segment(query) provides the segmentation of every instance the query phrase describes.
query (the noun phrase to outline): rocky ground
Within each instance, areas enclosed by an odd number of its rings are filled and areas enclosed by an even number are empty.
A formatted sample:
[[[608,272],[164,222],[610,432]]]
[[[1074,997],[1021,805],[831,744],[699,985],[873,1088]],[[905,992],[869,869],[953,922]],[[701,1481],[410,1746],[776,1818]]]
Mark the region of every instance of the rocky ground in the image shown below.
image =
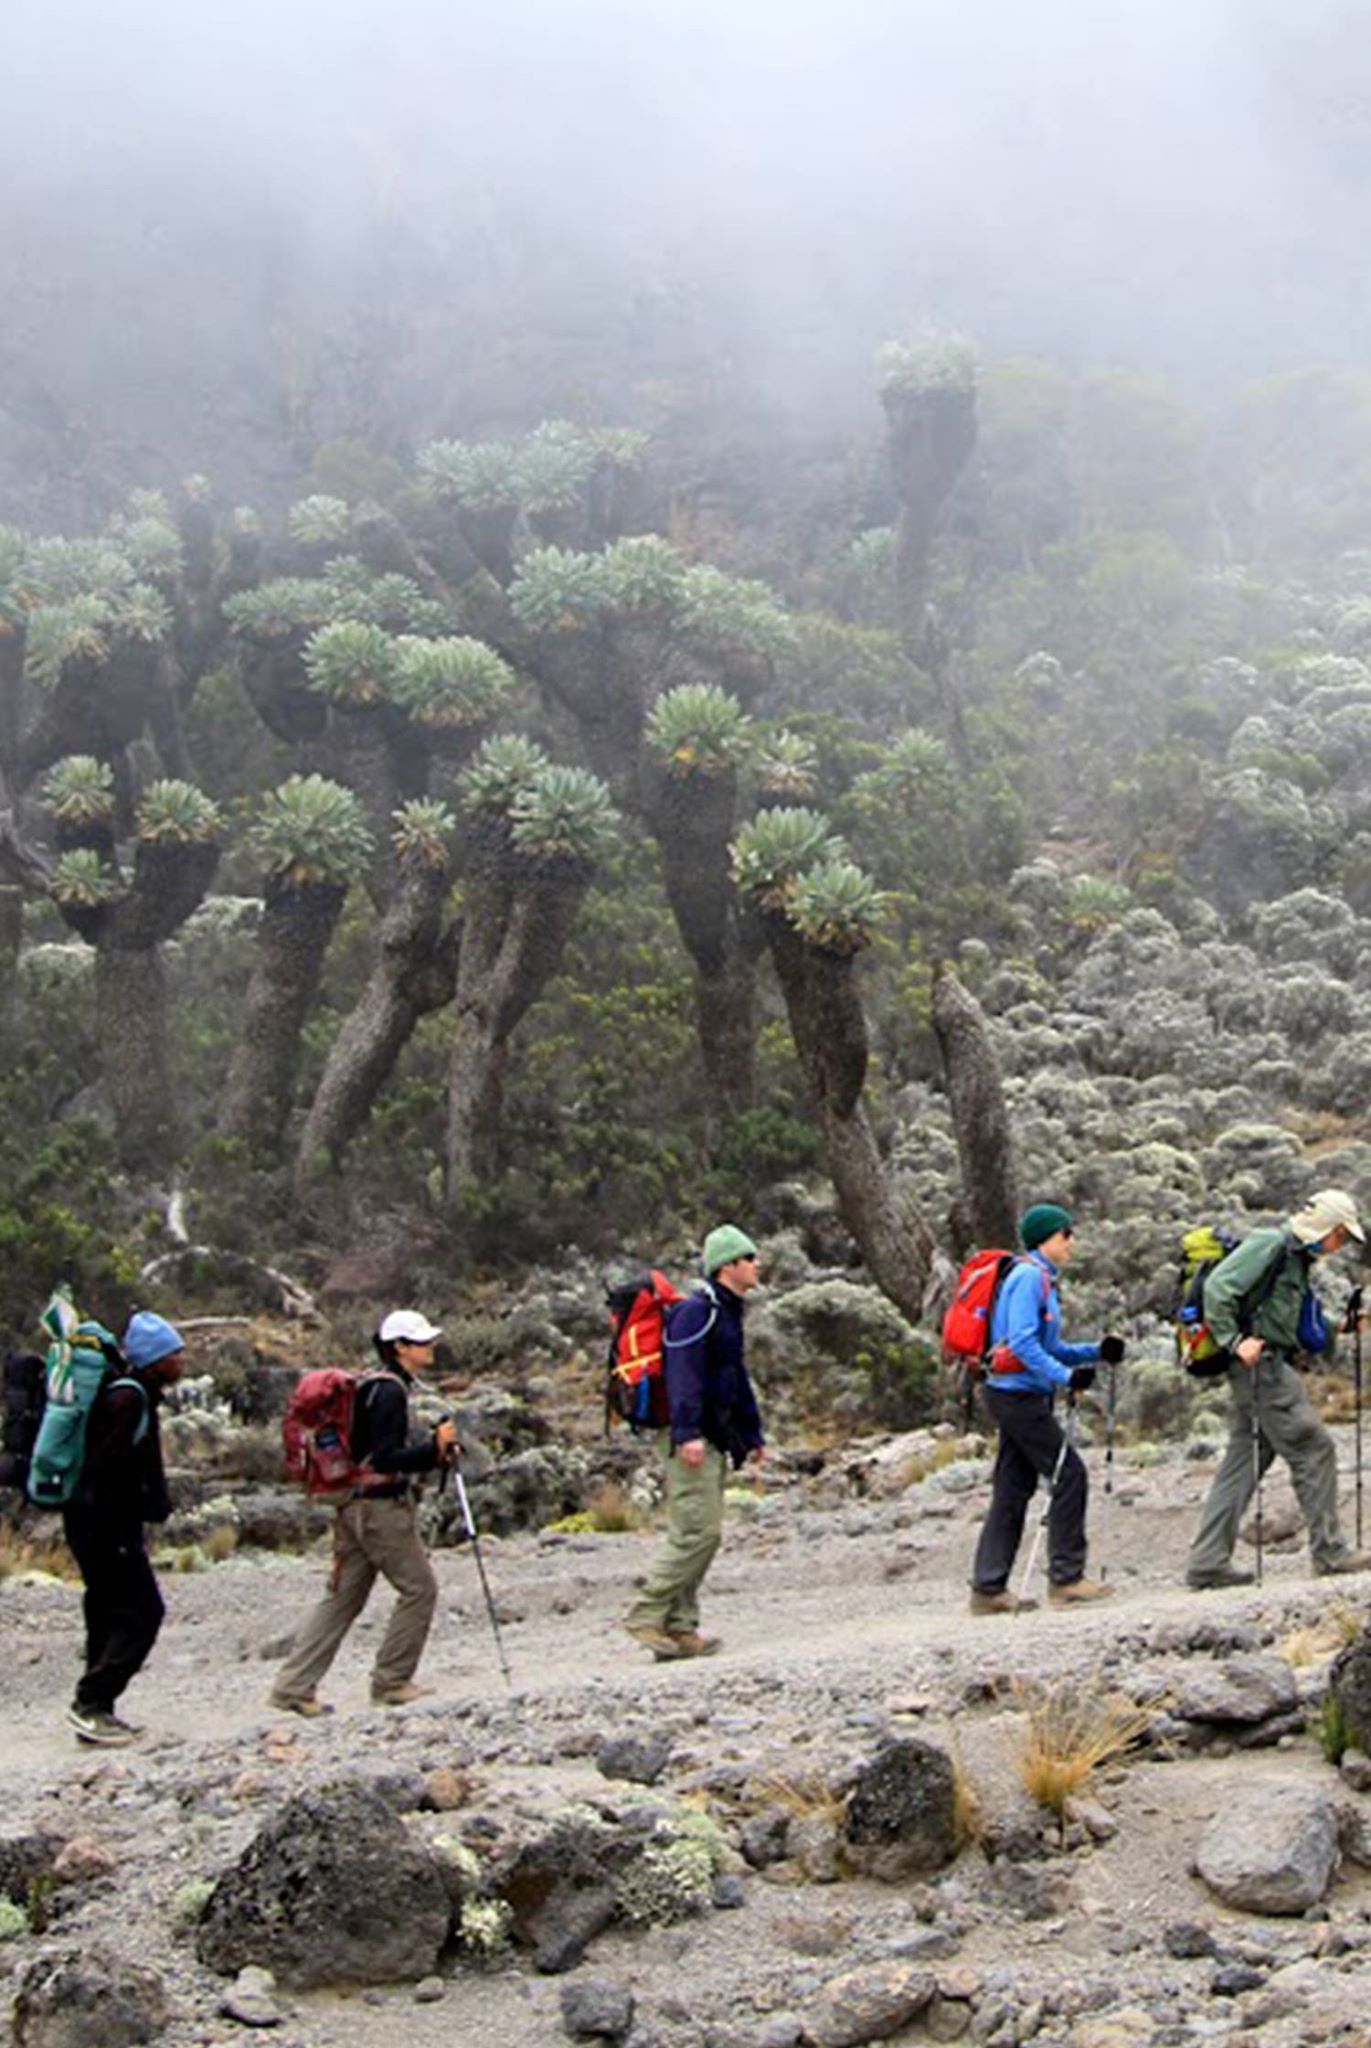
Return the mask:
[[[504,1686],[470,1553],[437,1553],[443,1600],[423,1669],[433,1699],[398,1713],[369,1706],[366,1664],[390,1603],[376,1598],[326,1687],[337,1714],[309,1725],[266,1710],[271,1650],[320,1585],[321,1559],[251,1554],[166,1582],[170,1614],[158,1652],[125,1704],[148,1732],[128,1753],[82,1751],[62,1723],[80,1640],[79,1592],[53,1580],[13,1578],[0,1589],[6,1685],[0,1884],[47,1920],[0,1946],[20,1998],[14,2038],[28,2045],[163,2038],[172,2048],[227,2043],[264,2019],[284,2046],[536,2048],[572,2037],[626,2039],[636,2048],[836,2048],[878,2038],[1081,2044],[1371,2041],[1371,1808],[1352,1757],[1340,1775],[1308,1729],[1333,1646],[1360,1622],[1371,1580],[1314,1581],[1298,1548],[1270,1551],[1261,1590],[1192,1594],[1180,1585],[1184,1550],[1212,1466],[1179,1455],[1136,1467],[1121,1456],[1112,1502],[1093,1507],[1099,1561],[1119,1592],[1100,1610],[975,1619],[966,1611],[966,1562],[985,1499],[984,1466],[966,1458],[915,1479],[909,1442],[852,1449],[809,1478],[779,1461],[761,1488],[738,1498],[709,1588],[707,1623],[725,1639],[717,1659],[658,1667],[620,1632],[619,1615],[653,1551],[653,1534],[519,1535],[487,1546],[514,1684]],[[1063,1827],[1032,1804],[1017,1779],[1029,1688],[1044,1682],[1127,1692],[1151,1713],[1149,1745],[1136,1761],[1105,1763]],[[906,1814],[914,1834],[927,1821],[929,1746],[975,1795],[969,1843],[860,1844],[851,1805],[890,1744],[921,1784]],[[374,1935],[369,1915],[405,1943],[404,1982],[293,1988]],[[472,1944],[437,1954],[452,1909],[499,1899],[523,1938],[483,1962]],[[617,1870],[619,1909],[576,1924],[556,1865],[592,1856]],[[76,1947],[110,1956],[80,2031],[72,2032],[72,1991],[34,1965]],[[286,1813],[284,1834],[196,1928],[209,1886]],[[271,1919],[294,1884],[317,1881],[363,1894],[324,1902],[316,1925]],[[659,1852],[701,1812],[713,1816],[705,1876]],[[329,1830],[380,1859],[374,1867],[327,1871]],[[623,1909],[648,1870],[661,1879],[634,1925]],[[367,1781],[356,1812],[327,1789],[343,1775]],[[1290,1520],[1276,1485],[1268,1489],[1269,1530]],[[277,1986],[236,1974],[244,1960],[276,1969]],[[157,1973],[120,1987],[118,1961]],[[430,1898],[435,1860],[450,1892]]]

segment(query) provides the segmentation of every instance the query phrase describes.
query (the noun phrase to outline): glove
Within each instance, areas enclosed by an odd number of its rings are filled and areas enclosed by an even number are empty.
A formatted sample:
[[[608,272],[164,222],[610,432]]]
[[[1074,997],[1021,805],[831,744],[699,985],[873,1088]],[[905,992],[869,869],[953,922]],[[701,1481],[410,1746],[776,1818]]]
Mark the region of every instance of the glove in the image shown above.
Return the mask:
[[[1122,1364],[1126,1350],[1125,1339],[1113,1333],[1102,1336],[1099,1347],[1101,1361],[1112,1366]]]
[[[1088,1392],[1093,1386],[1096,1378],[1096,1368],[1092,1363],[1073,1367],[1069,1384],[1072,1394]]]

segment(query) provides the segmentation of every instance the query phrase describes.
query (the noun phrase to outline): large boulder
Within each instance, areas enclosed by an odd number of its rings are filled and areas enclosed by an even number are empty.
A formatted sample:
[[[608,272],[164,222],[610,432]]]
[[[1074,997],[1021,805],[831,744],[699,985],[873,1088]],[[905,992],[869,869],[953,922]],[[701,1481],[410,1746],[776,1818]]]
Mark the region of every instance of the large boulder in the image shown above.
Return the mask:
[[[932,2002],[937,1994],[937,1979],[932,1971],[907,1962],[891,1961],[869,1964],[830,1979],[802,2011],[802,2039],[808,2048],[856,2048],[903,2032]]]
[[[1329,1687],[1351,1745],[1371,1754],[1371,1630],[1364,1629],[1361,1635],[1339,1653],[1329,1671]]]
[[[1324,1898],[1339,1860],[1339,1820],[1334,1799],[1315,1787],[1258,1781],[1228,1797],[1201,1842],[1196,1861],[1197,1874],[1223,1903],[1245,1911],[1276,1915],[1297,1915]]]
[[[28,1963],[19,1975],[12,2017],[12,2037],[16,2048],[134,2048],[153,2039],[166,2025],[169,2015],[162,1979],[152,1970],[126,1961],[96,1946],[51,1951]]]
[[[416,1980],[433,1972],[449,1934],[451,1907],[446,1881],[433,1854],[410,1834],[377,1789],[351,1779],[319,1792],[294,1798],[264,1825],[234,1867],[220,1877],[202,1915],[195,1944],[201,1962],[227,1976],[252,1963],[269,1967],[281,1983],[301,1989],[328,1984]]]
[[[848,1862],[861,1873],[893,1882],[911,1874],[933,1872],[953,1860],[958,1849],[954,1768],[947,1752],[915,1738],[901,1738],[887,1743],[860,1771],[845,1804],[842,1841]]]

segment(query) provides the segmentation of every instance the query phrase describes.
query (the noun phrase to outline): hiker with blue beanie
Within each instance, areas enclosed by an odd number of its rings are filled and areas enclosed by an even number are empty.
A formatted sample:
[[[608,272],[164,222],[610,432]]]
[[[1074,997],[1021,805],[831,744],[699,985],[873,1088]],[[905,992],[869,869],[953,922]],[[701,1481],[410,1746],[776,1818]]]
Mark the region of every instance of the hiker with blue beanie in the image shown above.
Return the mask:
[[[758,1251],[752,1240],[734,1224],[724,1224],[711,1231],[703,1246],[704,1287],[673,1307],[665,1331],[665,1376],[670,1420],[666,1456],[667,1539],[648,1581],[624,1620],[626,1631],[662,1661],[709,1655],[719,1647],[717,1638],[700,1634],[698,1592],[721,1541],[727,1471],[763,1458],[764,1440],[758,1407],[744,1360],[744,1300],[759,1281]]]
[[[1069,1606],[1105,1598],[1113,1589],[1085,1577],[1088,1479],[1085,1465],[1054,1413],[1056,1395],[1083,1392],[1094,1382],[1096,1361],[1118,1364],[1124,1355],[1123,1339],[1107,1335],[1097,1344],[1069,1344],[1062,1339],[1058,1279],[1074,1250],[1074,1225],[1070,1213],[1057,1203],[1040,1202],[1027,1209],[1019,1225],[1024,1254],[1014,1262],[995,1297],[984,1387],[986,1405],[1000,1433],[990,1505],[978,1543],[972,1574],[971,1611],[980,1614],[1014,1612],[1037,1603],[1015,1597],[1009,1583],[1029,1503],[1041,1478],[1052,1494],[1047,1517],[1049,1604]]]
[[[173,1324],[151,1310],[133,1314],[90,1412],[80,1478],[63,1512],[65,1537],[84,1581],[85,1665],[66,1719],[82,1744],[111,1747],[128,1745],[140,1731],[114,1713],[118,1699],[150,1655],[166,1611],[146,1550],[144,1526],[165,1521],[171,1511],[162,1458],[158,1414],[163,1391],[181,1377],[185,1363],[185,1341]]]

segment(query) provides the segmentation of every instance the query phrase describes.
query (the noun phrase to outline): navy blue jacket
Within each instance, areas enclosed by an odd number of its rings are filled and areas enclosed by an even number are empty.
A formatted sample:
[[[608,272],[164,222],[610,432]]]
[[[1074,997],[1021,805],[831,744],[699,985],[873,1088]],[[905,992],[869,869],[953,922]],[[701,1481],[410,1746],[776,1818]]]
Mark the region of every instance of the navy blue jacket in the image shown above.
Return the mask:
[[[672,1446],[702,1438],[730,1458],[736,1468],[765,1443],[758,1408],[744,1360],[743,1299],[721,1284],[708,1283],[672,1310],[666,1335],[665,1366]]]

